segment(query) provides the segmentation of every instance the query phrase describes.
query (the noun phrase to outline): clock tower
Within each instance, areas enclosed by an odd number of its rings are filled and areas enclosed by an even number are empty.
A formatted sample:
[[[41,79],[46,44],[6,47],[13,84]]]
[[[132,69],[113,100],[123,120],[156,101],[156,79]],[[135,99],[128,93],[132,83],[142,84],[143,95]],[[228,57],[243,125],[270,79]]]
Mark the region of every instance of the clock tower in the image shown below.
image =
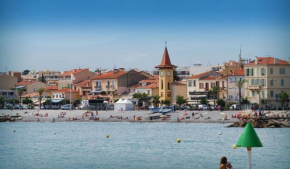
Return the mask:
[[[165,48],[161,64],[157,66],[154,67],[158,69],[159,69],[159,91],[160,101],[164,101],[166,99],[170,100],[170,103],[172,103],[172,96],[171,98],[172,92],[172,85],[171,87],[173,80],[173,69],[177,67],[177,66],[171,64],[170,58],[167,49],[167,47],[165,47]]]

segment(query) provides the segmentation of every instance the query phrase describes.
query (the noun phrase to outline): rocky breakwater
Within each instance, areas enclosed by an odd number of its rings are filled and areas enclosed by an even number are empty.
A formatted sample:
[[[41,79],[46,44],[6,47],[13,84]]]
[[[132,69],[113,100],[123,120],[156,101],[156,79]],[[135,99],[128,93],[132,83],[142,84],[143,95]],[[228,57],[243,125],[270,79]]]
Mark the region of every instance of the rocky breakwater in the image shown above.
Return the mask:
[[[251,123],[255,128],[267,128],[286,127],[290,127],[290,111],[264,111],[260,113],[256,111],[246,110],[248,111],[241,112],[234,115],[233,116],[232,118],[238,118],[241,120],[240,121],[230,125],[227,127],[245,127],[247,123]]]

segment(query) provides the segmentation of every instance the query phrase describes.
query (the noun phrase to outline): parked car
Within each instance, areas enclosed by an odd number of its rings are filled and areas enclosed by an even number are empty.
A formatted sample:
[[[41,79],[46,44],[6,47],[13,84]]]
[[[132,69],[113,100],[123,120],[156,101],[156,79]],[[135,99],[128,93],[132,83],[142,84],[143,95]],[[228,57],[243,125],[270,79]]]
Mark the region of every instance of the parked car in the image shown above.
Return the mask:
[[[19,105],[15,105],[14,104],[13,109],[20,109],[20,106]]]
[[[28,105],[24,104],[20,106],[23,108],[21,109],[28,109],[29,108]]]
[[[230,106],[229,109],[232,110],[239,110],[240,109],[238,104],[234,104]]]
[[[74,107],[75,106],[68,104],[61,107],[62,110],[68,110],[72,109],[73,111]]]
[[[58,109],[60,108],[56,105],[52,105],[52,109]]]
[[[207,105],[206,105],[200,104],[202,105],[198,105],[198,108],[201,110],[208,110],[208,109]]]

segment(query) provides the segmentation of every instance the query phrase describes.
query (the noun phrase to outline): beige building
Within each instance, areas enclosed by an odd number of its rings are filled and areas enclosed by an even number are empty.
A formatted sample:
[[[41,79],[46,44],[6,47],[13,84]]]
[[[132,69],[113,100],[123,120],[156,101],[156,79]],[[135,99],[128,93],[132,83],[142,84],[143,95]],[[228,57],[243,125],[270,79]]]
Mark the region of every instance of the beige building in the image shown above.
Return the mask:
[[[58,89],[68,88],[72,88],[73,85],[82,81],[90,79],[97,75],[93,72],[89,71],[89,69],[85,68],[83,69],[74,69],[63,73],[58,75],[58,80],[59,78],[58,85]],[[70,79],[72,78],[73,75],[74,80]]]
[[[74,89],[77,91],[78,91],[77,99],[78,97],[78,99],[82,99],[84,100],[88,99],[88,96],[89,94],[92,90],[92,82],[89,78],[88,80],[85,80],[74,85]]]
[[[23,80],[25,81],[20,82],[16,84],[15,83],[15,87],[16,89],[21,88],[25,89],[24,90],[23,94],[27,94],[35,92],[40,88],[46,88],[48,85],[44,83],[37,81],[29,81]]]
[[[289,94],[290,94],[290,67],[289,62],[277,58],[269,57],[256,57],[255,60],[245,65],[245,78],[247,82],[245,88],[246,97],[247,96],[251,103],[259,103],[261,99],[267,99],[268,101],[267,106],[270,108],[274,108],[276,103],[276,98],[283,90]]]
[[[176,81],[172,83],[172,104],[177,104],[176,101],[176,97],[179,95],[184,97],[184,99],[187,99],[187,88],[186,81]]]
[[[203,73],[191,76],[192,77],[187,78],[187,93],[188,103],[191,104],[199,104],[200,99],[204,98],[208,99],[209,103],[213,105],[213,101],[214,101],[209,94],[209,92],[212,88],[216,86],[220,87],[220,91],[218,94],[218,98],[226,99],[227,93],[227,77],[222,76],[218,73],[214,71],[208,71]]]
[[[74,102],[77,98],[78,91],[77,93],[77,91],[66,88],[63,89],[51,91],[52,92],[52,96],[51,99],[53,103],[58,103],[65,99],[68,100],[70,100],[71,97],[71,102]]]
[[[0,74],[0,89],[4,89],[9,90],[15,87],[15,85],[18,81],[18,78],[16,77],[5,74]]]
[[[158,79],[147,79],[140,81],[138,85],[134,87],[136,88],[135,89],[134,93],[144,93],[148,95],[150,97],[154,96],[152,95],[157,95],[159,94],[158,83]]]
[[[59,71],[54,71],[46,70],[42,70],[44,71],[40,71],[36,74],[36,78],[38,79],[43,76],[47,84],[53,85],[52,84],[56,85],[58,82],[58,75],[61,74]]]

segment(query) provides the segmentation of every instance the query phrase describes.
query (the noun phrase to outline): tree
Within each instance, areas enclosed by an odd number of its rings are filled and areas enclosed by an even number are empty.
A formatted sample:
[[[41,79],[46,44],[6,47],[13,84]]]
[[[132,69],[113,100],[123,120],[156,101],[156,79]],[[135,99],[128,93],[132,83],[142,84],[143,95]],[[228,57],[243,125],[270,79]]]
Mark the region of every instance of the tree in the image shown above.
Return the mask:
[[[217,104],[222,107],[226,106],[225,105],[225,101],[222,99],[217,99]]]
[[[287,93],[283,91],[282,91],[280,95],[279,96],[279,102],[281,102],[283,108],[285,111],[286,103],[290,102],[289,101],[289,97],[288,93]]]
[[[42,94],[44,93],[44,89],[43,88],[39,88],[37,91],[37,92],[39,95],[39,106],[41,109],[41,107]]]
[[[214,100],[214,109],[215,107],[215,100],[217,96],[218,92],[219,94],[220,88],[218,86],[214,86],[211,90],[210,88],[209,94],[213,96]]]
[[[164,101],[163,99],[163,104],[168,105],[166,106],[170,106],[170,100],[166,99]]]
[[[201,98],[200,100],[200,104],[205,104],[206,106],[208,102],[206,98]]]
[[[21,108],[21,97],[24,91],[24,89],[22,88],[18,88],[17,90],[19,97],[19,102]]]
[[[74,103],[76,106],[80,104],[81,103],[81,99],[76,99]]]
[[[158,103],[160,103],[160,96],[156,94],[157,95],[153,95],[152,99],[153,105],[154,103],[154,107],[157,107]]]
[[[183,98],[185,97],[178,95],[176,97],[176,102],[179,106],[180,109],[181,104],[182,104],[186,103],[186,99]]]
[[[45,77],[44,77],[42,73],[42,76],[38,78],[38,81],[40,81],[44,83],[46,83]]]
[[[236,86],[238,87],[239,99],[239,105],[241,111],[241,90],[243,86],[243,84],[247,81],[245,79],[241,79],[241,78],[237,81],[236,82]]]
[[[179,79],[176,69],[176,67],[173,71],[173,80],[176,81],[180,81],[180,77]]]
[[[249,103],[250,105],[250,102],[246,96],[244,99],[243,97],[241,103],[247,106]]]
[[[26,75],[31,71],[27,70],[24,70],[22,73],[22,75]]]
[[[148,95],[145,93],[134,93],[133,95],[133,99],[134,98],[138,99],[138,108],[139,110],[140,102],[146,101],[144,100],[148,100]]]
[[[3,96],[0,96],[0,107],[1,109],[4,105],[4,100]]]
[[[98,67],[95,71],[97,73],[101,71]]]
[[[34,102],[29,98],[29,97],[25,97],[22,101],[23,104],[30,104]]]

